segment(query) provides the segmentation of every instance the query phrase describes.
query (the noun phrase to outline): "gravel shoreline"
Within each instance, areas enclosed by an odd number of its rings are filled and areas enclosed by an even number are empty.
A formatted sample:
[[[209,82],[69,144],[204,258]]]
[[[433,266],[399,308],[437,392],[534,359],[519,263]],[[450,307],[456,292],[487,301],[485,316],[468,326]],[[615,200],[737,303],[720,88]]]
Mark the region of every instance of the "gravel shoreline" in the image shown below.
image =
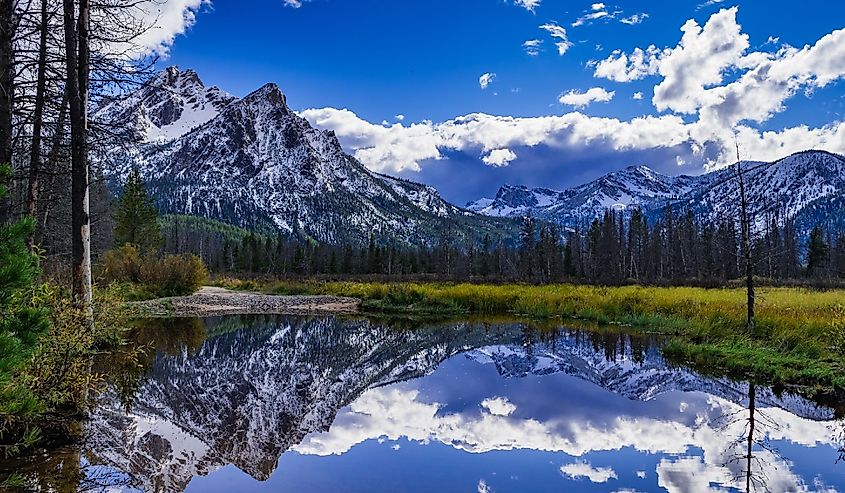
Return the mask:
[[[357,313],[360,300],[346,297],[298,295],[288,296],[268,295],[257,293],[237,292],[215,287],[204,287],[199,291],[192,295],[128,303],[130,309],[140,317],[200,317],[224,315],[269,314],[348,314]]]

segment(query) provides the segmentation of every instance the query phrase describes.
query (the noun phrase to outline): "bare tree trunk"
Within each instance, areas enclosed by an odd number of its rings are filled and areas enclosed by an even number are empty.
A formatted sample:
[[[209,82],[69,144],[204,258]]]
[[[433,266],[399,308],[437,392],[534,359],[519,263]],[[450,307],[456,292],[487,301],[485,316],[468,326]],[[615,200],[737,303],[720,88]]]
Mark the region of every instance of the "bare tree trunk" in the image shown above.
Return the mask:
[[[747,298],[747,328],[750,332],[754,327],[755,319],[755,299],[754,270],[751,246],[751,223],[748,210],[748,198],[746,194],[743,171],[742,169],[738,142],[737,144],[737,158],[736,169],[739,186],[741,214],[741,228],[742,244],[745,266],[745,270]]]
[[[26,211],[33,219],[37,213],[37,206],[39,186],[39,177],[41,165],[41,146],[43,115],[46,96],[47,43],[48,21],[48,0],[41,0],[40,30],[35,109],[33,118],[29,176],[26,198]],[[27,240],[31,250],[34,246],[34,230]]]
[[[14,0],[0,0],[0,164],[11,164],[12,158],[12,120],[14,92],[14,70],[13,65],[14,61],[13,44],[15,26],[14,11]]]
[[[0,164],[12,164],[12,121],[14,93],[14,62],[13,43],[15,26],[14,11],[14,0],[0,0]],[[0,223],[5,222],[10,216],[9,197],[0,198]]]
[[[78,17],[74,23],[74,0],[64,0],[64,25],[66,48],[67,87],[69,96],[71,136],[71,186],[72,230],[71,234],[72,252],[72,290],[74,305],[83,310],[90,321],[93,317],[90,251],[89,176],[87,157],[87,118],[89,62],[88,31],[89,21],[87,0],[80,0]]]
[[[62,99],[56,124],[55,132],[53,136],[49,153],[46,160],[47,169],[49,170],[47,187],[45,187],[49,194],[45,203],[40,231],[42,238],[46,230],[50,214],[54,205],[55,189],[55,181],[58,174],[58,162],[59,154],[65,134],[65,127],[67,116],[69,103],[67,87],[65,88]]]

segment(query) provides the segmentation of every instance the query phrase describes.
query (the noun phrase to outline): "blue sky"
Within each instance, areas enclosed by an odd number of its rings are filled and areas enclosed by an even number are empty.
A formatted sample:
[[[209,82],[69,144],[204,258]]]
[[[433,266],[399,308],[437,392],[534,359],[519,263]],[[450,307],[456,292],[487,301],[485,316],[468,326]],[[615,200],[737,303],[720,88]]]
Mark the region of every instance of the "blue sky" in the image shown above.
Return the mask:
[[[429,183],[455,203],[493,195],[502,183],[564,188],[629,165],[645,164],[668,174],[695,173],[729,163],[728,143],[736,132],[747,158],[768,160],[810,147],[845,153],[845,91],[841,82],[845,66],[845,2],[744,1],[694,2],[533,0],[387,1],[370,0],[254,1],[217,0],[197,8],[192,26],[174,40],[162,64],[196,69],[204,81],[241,97],[270,80],[280,85],[292,107],[319,127],[335,129],[346,149],[372,169]],[[631,63],[636,49],[643,49],[645,63]],[[480,82],[483,74],[491,74],[485,89]]]

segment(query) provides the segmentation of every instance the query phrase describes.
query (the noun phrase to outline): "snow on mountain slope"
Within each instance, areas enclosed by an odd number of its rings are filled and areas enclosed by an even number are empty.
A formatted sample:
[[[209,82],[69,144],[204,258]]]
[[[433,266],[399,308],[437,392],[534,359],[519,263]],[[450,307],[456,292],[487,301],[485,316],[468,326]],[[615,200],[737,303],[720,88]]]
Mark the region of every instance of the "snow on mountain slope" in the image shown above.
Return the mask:
[[[286,97],[275,84],[268,84],[241,99],[218,96],[218,90],[204,88],[193,72],[168,69],[154,78],[161,83],[147,85],[120,105],[104,108],[104,116],[133,115],[138,123],[139,146],[121,163],[108,169],[112,186],[116,191],[131,168],[138,167],[161,212],[197,215],[249,228],[272,230],[323,242],[366,244],[371,234],[378,240],[413,244],[428,244],[438,241],[443,230],[450,229],[471,240],[512,227],[511,223],[471,213],[446,202],[433,188],[371,172],[344,151],[333,132],[316,129],[288,107]]]
[[[659,211],[670,201],[675,205],[688,206],[704,218],[713,219],[736,213],[738,190],[734,167],[730,167],[700,176],[665,176],[642,165],[607,174],[592,182],[562,191],[506,185],[500,189],[495,199],[482,199],[467,205],[467,209],[492,216],[516,217],[528,214],[561,223],[566,226],[578,226],[590,221],[608,209],[624,210],[636,205],[647,211]],[[845,194],[845,157],[822,151],[807,151],[792,155],[771,163],[744,162],[749,200],[758,225],[762,225],[768,215],[776,214],[781,218],[811,217],[815,222],[827,222],[842,209],[838,207],[824,206],[827,202],[838,203],[835,198]],[[807,213],[818,204],[818,214]]]
[[[770,163],[749,162],[742,165],[748,171],[746,179],[748,199],[758,226],[762,228],[767,214],[792,219],[805,214],[817,204],[845,193],[845,157],[822,151],[807,151],[794,154]],[[684,198],[690,206],[701,214],[712,219],[730,214],[737,215],[738,187],[733,167],[712,173],[709,185],[690,192]],[[831,218],[818,216],[816,222],[824,222]],[[838,211],[830,211],[834,216]]]
[[[107,122],[131,122],[130,128],[134,130],[133,137],[145,142],[161,142],[176,139],[217,116],[222,109],[238,99],[216,87],[206,87],[193,70],[180,71],[177,67],[169,67],[155,76],[146,84],[128,97],[111,102],[94,114],[95,119]]]
[[[681,196],[691,191],[699,181],[698,177],[684,176],[670,177],[656,172],[644,166],[632,166],[620,171],[610,173],[590,183],[562,191],[557,191],[545,188],[530,189],[523,186],[502,186],[494,199],[484,199],[468,204],[467,209],[487,215],[505,217],[515,217],[528,214],[555,221],[567,226],[573,226],[582,221],[589,220],[609,208],[620,210],[633,206],[644,206],[659,200]]]

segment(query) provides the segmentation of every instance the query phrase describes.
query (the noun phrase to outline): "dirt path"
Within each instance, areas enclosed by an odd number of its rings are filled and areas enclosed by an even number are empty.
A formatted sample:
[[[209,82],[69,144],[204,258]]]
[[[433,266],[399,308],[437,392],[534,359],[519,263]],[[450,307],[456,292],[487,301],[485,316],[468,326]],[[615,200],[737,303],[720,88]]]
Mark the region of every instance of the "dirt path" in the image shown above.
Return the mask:
[[[258,293],[233,291],[223,288],[205,286],[193,295],[167,298],[131,303],[131,307],[139,316],[156,317],[198,317],[237,314],[340,314],[357,313],[360,300],[353,298],[330,296],[315,296],[305,295],[285,296],[267,295]]]

